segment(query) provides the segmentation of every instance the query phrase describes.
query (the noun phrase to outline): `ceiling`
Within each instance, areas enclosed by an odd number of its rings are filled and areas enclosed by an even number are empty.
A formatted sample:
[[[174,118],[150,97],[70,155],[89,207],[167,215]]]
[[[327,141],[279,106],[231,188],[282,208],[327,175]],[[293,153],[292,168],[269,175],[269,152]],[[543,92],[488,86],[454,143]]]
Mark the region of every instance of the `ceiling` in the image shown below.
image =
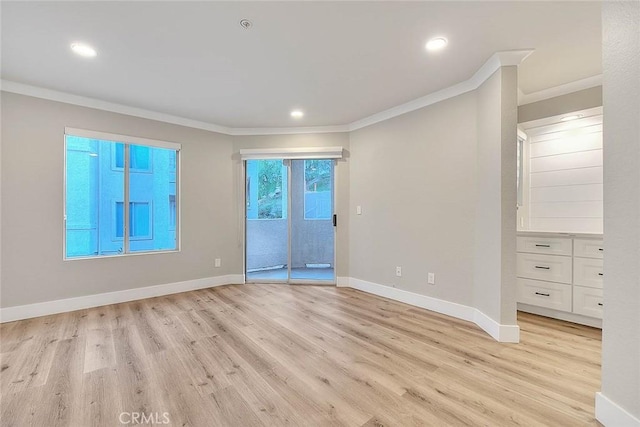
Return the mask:
[[[519,86],[524,95],[601,74],[601,23],[599,2],[486,2],[482,1],[462,2],[132,2],[1,2],[2,79],[234,128],[345,125],[469,79],[496,51],[532,48],[536,50],[519,66]],[[95,47],[99,55],[92,59],[79,57],[68,48],[72,42],[83,41]],[[427,39],[442,35],[450,41],[445,50],[429,53],[424,48]],[[302,119],[294,119],[288,114],[296,107],[306,112]],[[254,24],[250,29],[243,29],[238,22],[245,17]]]

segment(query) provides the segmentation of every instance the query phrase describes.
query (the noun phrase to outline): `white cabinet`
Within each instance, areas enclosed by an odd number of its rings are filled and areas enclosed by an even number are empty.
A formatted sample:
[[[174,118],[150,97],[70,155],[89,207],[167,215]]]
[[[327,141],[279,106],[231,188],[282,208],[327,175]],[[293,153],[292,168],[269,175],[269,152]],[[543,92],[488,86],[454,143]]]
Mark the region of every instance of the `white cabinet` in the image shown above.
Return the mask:
[[[572,283],[572,258],[568,256],[549,255],[522,253],[518,253],[516,259],[518,276],[525,278],[549,281],[570,284]]]
[[[573,312],[579,314],[602,319],[603,307],[603,289],[591,288],[580,286],[574,286],[573,291]]]
[[[603,259],[596,259],[573,257],[573,263],[574,279],[573,284],[576,285],[603,289]]]
[[[563,284],[551,282],[519,278],[517,279],[518,291],[518,301],[524,303],[564,311],[571,311],[572,301],[572,286],[569,284]]]
[[[604,249],[602,240],[584,239],[574,239],[574,256],[573,260],[574,278],[573,301],[573,312],[579,314],[602,319],[603,305],[603,278],[604,274],[603,269],[604,260],[603,259]]]
[[[601,320],[603,307],[603,259],[604,249],[602,239],[551,235],[517,236],[517,299],[520,304],[548,309],[545,313],[572,313],[568,315],[555,316],[568,320],[581,321],[580,315]]]
[[[597,258],[602,259],[604,254],[603,240],[597,239],[589,239],[576,238],[574,241],[574,256],[579,257],[593,258]]]
[[[563,255],[572,256],[572,250],[571,239],[566,238],[542,237],[517,237],[517,252],[522,253],[535,253],[553,255]]]

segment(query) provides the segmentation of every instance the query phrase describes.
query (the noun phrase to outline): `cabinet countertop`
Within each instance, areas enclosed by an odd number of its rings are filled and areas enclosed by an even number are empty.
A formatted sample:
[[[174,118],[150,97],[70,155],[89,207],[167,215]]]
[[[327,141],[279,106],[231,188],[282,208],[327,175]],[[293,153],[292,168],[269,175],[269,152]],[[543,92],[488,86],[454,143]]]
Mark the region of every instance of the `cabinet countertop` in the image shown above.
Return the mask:
[[[562,232],[534,231],[532,230],[521,231],[517,231],[517,236],[530,237],[556,237],[579,238],[603,239],[604,235],[601,233],[596,233]]]

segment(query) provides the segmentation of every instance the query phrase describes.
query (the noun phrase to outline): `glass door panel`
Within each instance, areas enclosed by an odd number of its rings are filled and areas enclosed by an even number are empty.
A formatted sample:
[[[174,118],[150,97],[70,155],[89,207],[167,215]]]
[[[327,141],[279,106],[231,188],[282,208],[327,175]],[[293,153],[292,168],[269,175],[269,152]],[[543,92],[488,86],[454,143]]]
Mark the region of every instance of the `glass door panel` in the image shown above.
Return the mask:
[[[335,228],[333,223],[334,160],[314,159],[312,160],[291,160],[291,169],[291,283],[304,283],[322,281],[335,282],[334,257],[334,242]]]
[[[289,244],[288,207],[288,169],[282,160],[246,160],[246,282],[287,282],[289,278]]]

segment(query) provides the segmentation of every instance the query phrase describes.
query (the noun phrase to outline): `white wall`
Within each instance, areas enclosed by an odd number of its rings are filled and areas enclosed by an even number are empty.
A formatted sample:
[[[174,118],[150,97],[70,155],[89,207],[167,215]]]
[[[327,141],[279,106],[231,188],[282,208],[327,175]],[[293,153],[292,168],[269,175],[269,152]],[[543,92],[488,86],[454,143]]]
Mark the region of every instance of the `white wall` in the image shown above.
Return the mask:
[[[351,132],[350,219],[350,277],[466,305],[472,306],[474,214],[476,159],[476,92],[470,92],[451,99]],[[427,272],[435,272],[436,285],[427,285]],[[395,277],[396,266],[402,266],[402,277]],[[362,215],[356,215],[356,206],[362,206]]]
[[[477,175],[475,183],[477,191],[475,200],[473,294],[473,306],[494,320],[504,325],[516,325],[515,265],[516,219],[516,171],[517,109],[517,67],[502,67],[480,86],[477,92]]]
[[[602,354],[602,395],[598,396],[596,407],[596,417],[609,426],[640,426],[640,71],[640,2],[603,2],[604,136],[604,195],[604,228],[605,232],[603,345]],[[627,419],[617,408],[628,412]]]
[[[242,272],[241,249],[235,217],[235,201],[231,137],[210,132],[40,99],[2,92],[2,207],[1,226],[2,266],[1,277],[2,307],[7,307],[223,275]],[[174,253],[63,261],[63,200],[64,132],[65,126],[182,143],[181,162],[181,216],[182,252]],[[214,268],[215,257],[222,257],[222,268]]]

